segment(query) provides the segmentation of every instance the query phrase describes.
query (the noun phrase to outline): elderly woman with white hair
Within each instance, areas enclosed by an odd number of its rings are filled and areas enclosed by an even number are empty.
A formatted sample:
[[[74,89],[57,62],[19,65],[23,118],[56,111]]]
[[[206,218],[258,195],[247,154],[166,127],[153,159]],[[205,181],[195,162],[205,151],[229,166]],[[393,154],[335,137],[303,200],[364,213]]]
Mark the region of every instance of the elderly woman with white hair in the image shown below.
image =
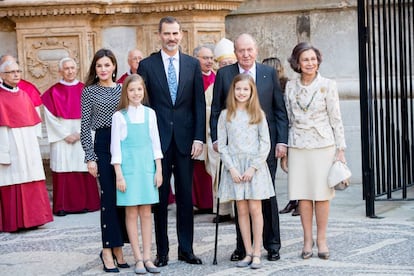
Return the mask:
[[[76,61],[69,57],[65,57],[59,61],[58,67],[61,77],[60,81],[53,85],[43,93],[41,97],[45,108],[44,111],[48,140],[50,144],[50,167],[52,171],[53,187],[53,213],[58,216],[63,216],[67,214],[100,210],[100,201],[98,187],[96,179],[88,173],[88,169],[84,160],[85,155],[80,142],[81,108],[81,95],[84,84],[77,79],[77,66]]]
[[[41,120],[29,96],[17,86],[21,78],[21,71],[18,64],[14,61],[6,61],[0,67],[0,75],[3,81],[0,85],[0,179],[0,232],[13,232],[23,229],[37,227],[53,220],[50,204],[45,182],[45,177],[39,145],[36,133],[36,125],[40,124]]]

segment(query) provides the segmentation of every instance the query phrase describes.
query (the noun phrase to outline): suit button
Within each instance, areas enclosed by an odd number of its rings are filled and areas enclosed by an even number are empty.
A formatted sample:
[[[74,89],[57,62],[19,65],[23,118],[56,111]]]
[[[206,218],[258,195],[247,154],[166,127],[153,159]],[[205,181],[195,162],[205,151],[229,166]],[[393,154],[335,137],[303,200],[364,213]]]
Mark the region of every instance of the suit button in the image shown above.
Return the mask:
[[[173,122],[171,120],[170,125],[173,125]]]

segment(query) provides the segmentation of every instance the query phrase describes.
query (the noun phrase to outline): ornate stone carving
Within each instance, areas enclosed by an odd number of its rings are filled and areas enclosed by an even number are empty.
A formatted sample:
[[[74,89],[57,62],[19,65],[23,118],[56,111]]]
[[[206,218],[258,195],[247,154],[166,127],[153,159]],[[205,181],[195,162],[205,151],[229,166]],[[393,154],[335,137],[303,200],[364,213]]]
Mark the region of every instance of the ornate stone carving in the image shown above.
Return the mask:
[[[136,1],[132,4],[131,1],[121,0],[106,0],[95,1],[91,0],[87,1],[69,0],[58,1],[54,6],[48,1],[24,0],[16,0],[14,1],[8,1],[4,3],[0,3],[0,17],[25,17],[48,16],[77,15],[94,14],[101,15],[124,14],[155,13],[174,13],[184,11],[221,11],[225,10],[228,11],[235,10],[245,0],[232,0],[216,1],[206,0],[202,1],[184,0],[178,2],[174,2],[162,0],[147,2],[149,1]]]
[[[34,37],[26,37],[25,40],[27,47],[25,62],[26,73],[28,73],[25,78],[35,83],[40,91],[44,91],[53,83],[59,79],[58,70],[58,63],[61,58],[66,57],[73,57],[79,66],[79,38],[75,36],[47,37],[49,36],[36,36]]]

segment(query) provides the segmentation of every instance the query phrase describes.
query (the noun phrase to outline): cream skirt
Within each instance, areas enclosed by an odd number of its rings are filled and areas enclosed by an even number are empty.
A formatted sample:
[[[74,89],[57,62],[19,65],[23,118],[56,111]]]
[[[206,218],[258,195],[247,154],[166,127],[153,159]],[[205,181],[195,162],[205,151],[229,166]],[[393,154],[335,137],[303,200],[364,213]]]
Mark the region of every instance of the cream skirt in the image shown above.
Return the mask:
[[[329,170],[333,162],[335,155],[335,146],[328,147],[315,149],[308,149],[288,148],[288,194],[289,200],[313,200],[318,201],[331,200],[335,195],[335,190],[328,187],[327,179]]]

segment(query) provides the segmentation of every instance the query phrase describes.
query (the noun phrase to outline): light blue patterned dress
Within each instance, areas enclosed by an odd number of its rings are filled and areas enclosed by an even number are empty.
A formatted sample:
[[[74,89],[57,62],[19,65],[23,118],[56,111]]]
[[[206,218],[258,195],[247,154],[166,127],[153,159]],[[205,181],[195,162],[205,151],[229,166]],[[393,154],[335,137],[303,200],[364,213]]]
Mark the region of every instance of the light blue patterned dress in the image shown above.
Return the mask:
[[[219,186],[219,198],[224,201],[231,200],[250,200],[248,199],[260,200],[269,198],[275,195],[273,184],[266,160],[270,150],[270,139],[268,126],[265,117],[260,124],[249,124],[250,117],[246,111],[242,110],[238,110],[235,115],[230,121],[226,121],[227,110],[223,110],[220,115],[218,123],[218,147],[224,167]],[[253,167],[257,169],[251,181],[238,183],[233,182],[229,169],[235,167],[242,175],[249,167]]]

